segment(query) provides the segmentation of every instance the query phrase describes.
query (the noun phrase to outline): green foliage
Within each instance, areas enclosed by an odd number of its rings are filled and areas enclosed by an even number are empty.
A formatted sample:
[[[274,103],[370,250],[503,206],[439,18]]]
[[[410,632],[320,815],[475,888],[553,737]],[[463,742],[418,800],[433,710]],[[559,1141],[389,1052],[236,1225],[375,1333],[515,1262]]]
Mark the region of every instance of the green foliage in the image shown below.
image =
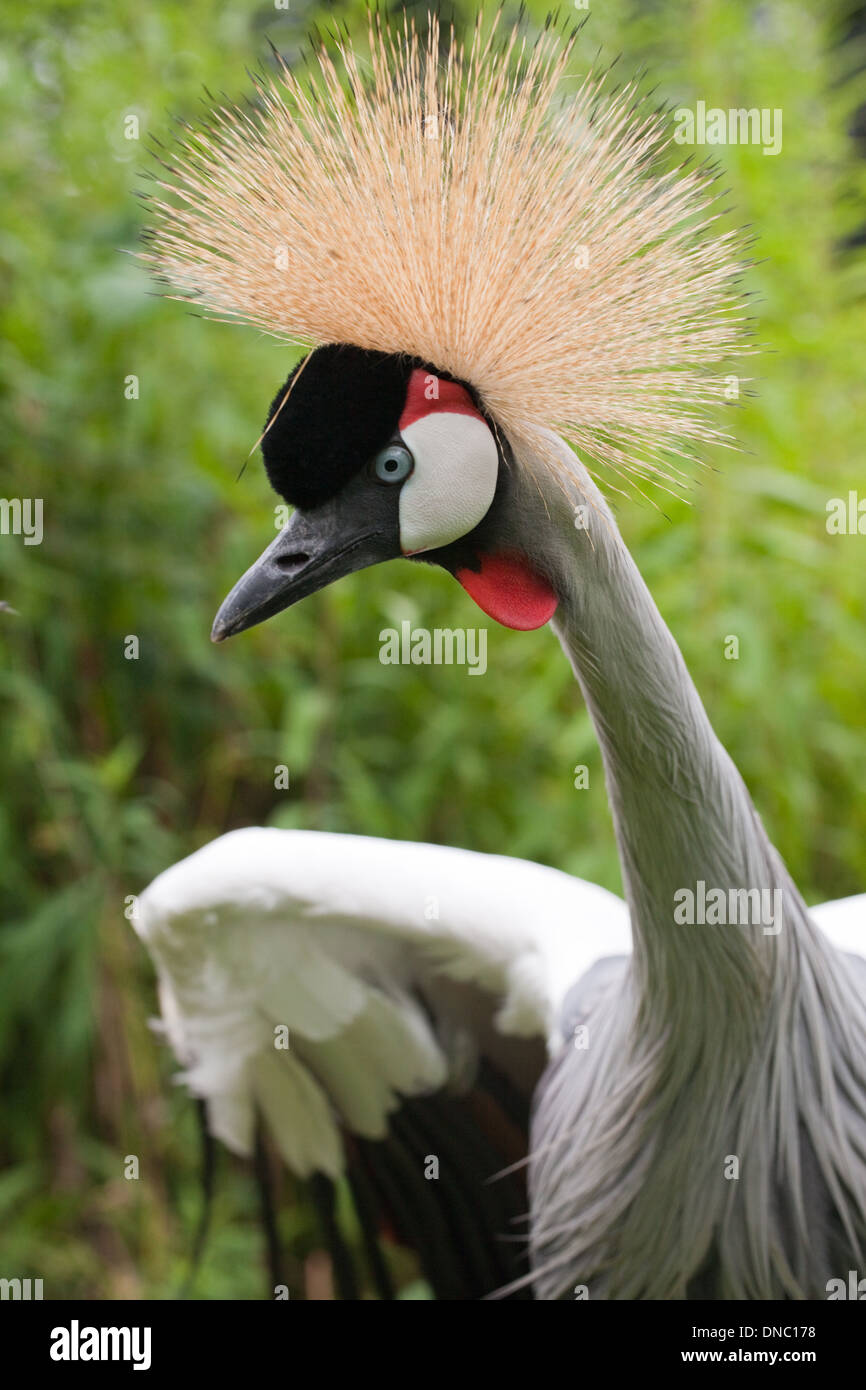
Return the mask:
[[[44,1277],[47,1297],[174,1297],[183,1283],[198,1210],[198,1140],[191,1106],[170,1082],[173,1063],[146,1027],[155,1006],[152,973],[124,917],[124,902],[167,865],[231,827],[264,822],[442,842],[539,859],[618,889],[619,877],[597,747],[571,675],[549,635],[489,630],[488,675],[472,679],[460,668],[382,667],[378,631],[407,617],[428,627],[476,625],[479,614],[446,574],[400,562],[353,578],[220,649],[207,639],[216,604],[274,531],[272,502],[257,454],[238,478],[288,360],[285,350],[240,329],[204,323],[156,296],[130,257],[142,218],[131,193],[143,146],[123,138],[125,115],[164,138],[170,109],[194,117],[202,85],[238,95],[249,88],[244,68],[267,54],[265,34],[291,54],[317,10],[294,0],[290,12],[248,2],[55,4],[6,6],[0,97],[4,199],[0,245],[2,495],[44,498],[45,538],[41,547],[0,535],[0,595],[18,614],[0,610],[0,696],[5,744],[0,840],[5,912],[0,944],[0,1063],[6,1106],[0,1141],[4,1275]],[[841,896],[866,885],[866,802],[863,797],[863,538],[827,536],[825,502],[862,485],[863,261],[840,243],[863,223],[863,166],[846,131],[865,90],[851,51],[839,49],[834,5],[823,18],[804,0],[671,0],[643,5],[610,0],[592,9],[582,53],[622,54],[623,75],[645,62],[667,103],[782,108],[785,146],[777,159],[752,146],[718,148],[738,219],[754,225],[758,262],[748,275],[763,353],[737,425],[745,453],[716,456],[685,504],[619,503],[620,525],[686,657],[718,732],[742,770],[774,840],[810,899]],[[265,1283],[252,1177],[224,1155],[210,1243],[195,1289],[203,1297],[261,1297]],[[283,1175],[280,1198],[293,1297],[302,1293],[317,1229],[305,1194]],[[396,1259],[404,1298],[424,1297],[410,1264]],[[589,765],[590,790],[573,789],[574,764]],[[274,767],[291,767],[291,790],[274,791]],[[124,1155],[140,1156],[140,1180],[123,1179]],[[726,635],[740,636],[739,661],[723,659]],[[125,659],[127,636],[139,637],[139,659]],[[140,379],[139,399],[123,394],[129,376]],[[360,4],[333,7],[357,24]]]

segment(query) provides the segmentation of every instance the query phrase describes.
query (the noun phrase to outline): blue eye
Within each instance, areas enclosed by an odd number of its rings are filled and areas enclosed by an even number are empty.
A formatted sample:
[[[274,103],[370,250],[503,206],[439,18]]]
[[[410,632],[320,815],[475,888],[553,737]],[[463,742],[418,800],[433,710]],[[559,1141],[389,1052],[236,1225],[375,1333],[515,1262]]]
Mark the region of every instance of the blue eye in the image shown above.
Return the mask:
[[[377,481],[387,484],[402,482],[412,472],[414,465],[414,458],[410,451],[402,444],[395,443],[388,446],[375,456],[370,465],[372,475]]]

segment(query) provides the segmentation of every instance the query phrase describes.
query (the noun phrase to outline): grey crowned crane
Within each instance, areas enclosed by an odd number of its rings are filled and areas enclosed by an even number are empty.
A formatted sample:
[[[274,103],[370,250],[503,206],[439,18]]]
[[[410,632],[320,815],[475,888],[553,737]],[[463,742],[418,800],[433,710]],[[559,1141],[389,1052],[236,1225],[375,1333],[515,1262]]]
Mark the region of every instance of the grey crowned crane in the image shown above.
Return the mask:
[[[664,463],[718,438],[706,408],[723,393],[722,364],[740,346],[739,244],[716,227],[715,189],[706,170],[665,165],[666,124],[628,88],[614,93],[592,77],[566,82],[574,42],[551,27],[532,45],[481,20],[468,46],[405,26],[396,36],[372,20],[367,58],[342,39],[301,79],[285,67],[260,83],[253,109],[218,109],[209,128],[185,133],[163,180],[148,257],[180,297],[310,349],[274,400],[261,442],[269,479],[296,512],[219,609],[214,640],[241,632],[350,572],[397,557],[444,567],[491,618],[519,630],[551,624],[572,666],[600,739],[626,901],[549,869],[448,848],[255,828],[227,835],[167,871],[142,895],[137,926],[157,965],[165,1030],[217,1137],[248,1154],[258,1114],[297,1173],[349,1176],[374,1263],[382,1223],[415,1248],[441,1298],[528,1291],[538,1298],[826,1298],[828,1281],[864,1264],[866,1249],[866,898],[809,911],[767,837],[739,773],[715,736],[680,654],[621,538],[605,499],[570,444],[625,478],[676,480]],[[529,1227],[514,1226],[524,1198],[513,1178],[487,1179],[526,1161]]]

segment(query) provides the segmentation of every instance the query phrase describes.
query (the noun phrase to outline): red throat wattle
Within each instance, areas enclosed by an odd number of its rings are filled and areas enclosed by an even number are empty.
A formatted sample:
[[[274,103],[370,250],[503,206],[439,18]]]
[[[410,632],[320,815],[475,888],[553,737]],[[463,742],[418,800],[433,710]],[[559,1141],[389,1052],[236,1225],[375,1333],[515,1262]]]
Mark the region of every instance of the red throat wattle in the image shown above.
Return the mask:
[[[558,600],[549,582],[536,573],[524,557],[517,555],[494,554],[482,556],[480,573],[464,567],[456,571],[455,577],[486,615],[508,628],[526,631],[540,628],[554,615]]]

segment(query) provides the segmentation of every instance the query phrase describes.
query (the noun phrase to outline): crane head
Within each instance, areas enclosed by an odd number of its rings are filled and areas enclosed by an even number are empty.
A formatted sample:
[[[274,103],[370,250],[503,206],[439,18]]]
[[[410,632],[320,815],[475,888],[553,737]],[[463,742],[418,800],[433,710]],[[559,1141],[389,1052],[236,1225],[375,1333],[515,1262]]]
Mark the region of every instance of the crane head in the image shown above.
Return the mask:
[[[295,370],[272,404],[261,443],[266,469],[275,491],[297,509],[286,526],[235,586],[218,611],[211,635],[216,642],[251,627],[347,574],[399,556],[436,563],[450,571],[487,614],[510,628],[538,628],[551,617],[558,603],[553,589],[526,554],[500,542],[496,516],[506,504],[508,489],[507,442],[494,430],[471,387],[410,358],[343,345],[331,345],[314,350]]]
[[[439,563],[452,572],[488,614],[513,627],[537,628],[555,611],[556,594],[520,541],[519,514],[529,537],[536,504],[519,478],[534,469],[566,487],[583,486],[584,471],[569,448],[543,452],[538,441],[552,433],[621,481],[678,488],[688,479],[680,464],[727,436],[708,419],[710,405],[728,400],[727,363],[743,348],[742,239],[719,225],[714,171],[682,160],[667,116],[634,81],[612,88],[604,74],[573,71],[577,34],[565,18],[535,33],[525,15],[510,27],[502,7],[463,35],[428,15],[420,29],[409,15],[392,23],[376,4],[361,44],[342,34],[319,44],[297,69],[276,55],[249,105],[212,102],[201,126],[183,121],[169,156],[159,153],[143,260],[176,297],[223,321],[251,324],[282,343],[314,347],[273,406],[262,445],[271,482],[297,509],[286,528],[233,590],[213,625],[216,641],[251,626],[346,573],[397,555]]]

